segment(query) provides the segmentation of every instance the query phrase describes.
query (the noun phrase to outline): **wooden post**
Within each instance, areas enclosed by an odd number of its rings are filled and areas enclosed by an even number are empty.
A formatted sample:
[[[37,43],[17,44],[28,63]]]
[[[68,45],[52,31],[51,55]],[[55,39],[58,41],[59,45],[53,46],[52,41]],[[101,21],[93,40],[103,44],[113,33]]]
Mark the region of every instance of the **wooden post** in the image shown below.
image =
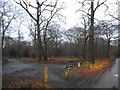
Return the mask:
[[[45,67],[44,70],[44,81],[46,85],[48,82],[48,67]]]
[[[93,69],[93,64],[90,64],[90,69]]]
[[[68,70],[69,69],[65,70],[65,77],[67,81],[68,79]]]

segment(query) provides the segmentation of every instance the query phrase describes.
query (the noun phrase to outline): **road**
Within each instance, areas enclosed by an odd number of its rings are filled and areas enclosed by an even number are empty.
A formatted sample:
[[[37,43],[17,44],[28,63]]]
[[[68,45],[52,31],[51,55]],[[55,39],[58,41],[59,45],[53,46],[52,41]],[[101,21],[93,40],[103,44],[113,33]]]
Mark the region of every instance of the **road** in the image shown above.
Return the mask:
[[[116,59],[116,60],[112,67],[108,69],[107,70],[107,71],[102,74],[102,75],[92,87],[95,88],[118,88],[118,61],[120,66],[120,59]]]
[[[65,80],[64,69],[64,65],[52,64],[44,64],[34,63],[30,63],[23,61],[11,59],[8,59],[8,63],[4,65],[3,66],[2,71],[3,69],[3,74],[2,72],[3,77],[9,77],[9,78],[13,77],[19,79],[17,78],[23,79],[27,79],[40,80],[44,78],[44,67],[47,66],[48,66],[48,69],[49,73],[48,71],[49,84],[50,84],[58,88],[84,88],[91,87],[90,84],[85,82],[85,79],[84,81],[76,80]],[[110,87],[113,87],[113,85],[117,85],[118,77],[115,75],[118,75],[117,71],[118,69],[117,70],[118,64],[118,59],[111,69],[104,73],[103,77],[102,75],[101,77],[95,85],[93,86],[92,87],[95,88],[97,87],[109,87],[110,84]],[[106,80],[110,80],[112,81],[108,81],[107,84],[107,86],[106,85]],[[112,82],[110,83],[108,83],[108,82]],[[104,81],[104,85],[103,83]]]
[[[40,80],[44,78],[44,67],[48,66],[48,72],[49,84],[50,84],[58,88],[82,88],[87,86],[85,85],[89,86],[86,84],[84,84],[86,83],[79,80],[77,80],[73,81],[75,80],[69,81],[71,80],[65,80],[65,74],[64,65],[52,64],[46,64],[30,63],[18,60],[10,59],[8,59],[8,62],[10,63],[5,64],[2,69],[3,73],[2,72],[3,77],[9,77],[9,78],[13,77],[18,79],[18,78],[22,79],[26,79],[24,80],[29,79]]]

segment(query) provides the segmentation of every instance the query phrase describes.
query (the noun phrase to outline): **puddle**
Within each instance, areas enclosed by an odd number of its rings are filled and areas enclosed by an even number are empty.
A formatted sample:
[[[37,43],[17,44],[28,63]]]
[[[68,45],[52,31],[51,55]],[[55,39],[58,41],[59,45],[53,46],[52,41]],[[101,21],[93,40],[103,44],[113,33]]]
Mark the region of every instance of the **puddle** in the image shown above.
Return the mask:
[[[117,73],[116,75],[113,76],[118,77]]]

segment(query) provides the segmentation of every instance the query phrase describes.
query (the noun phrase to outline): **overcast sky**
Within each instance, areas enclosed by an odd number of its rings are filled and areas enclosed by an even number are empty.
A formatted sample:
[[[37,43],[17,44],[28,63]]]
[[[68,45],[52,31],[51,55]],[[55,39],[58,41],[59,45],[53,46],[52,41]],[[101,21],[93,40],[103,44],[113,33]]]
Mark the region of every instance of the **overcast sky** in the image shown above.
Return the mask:
[[[80,19],[79,19],[81,16],[81,12],[77,12],[76,14],[76,10],[78,10],[80,6],[78,5],[81,5],[76,2],[79,1],[84,1],[82,0],[61,0],[64,1],[66,3],[66,7],[68,7],[64,10],[63,11],[63,15],[65,15],[67,19],[66,23],[65,28],[67,28],[67,29],[76,25],[80,23]],[[109,20],[112,18],[109,16],[104,15],[104,12],[106,8],[103,4],[100,8],[99,7],[95,14],[95,18],[97,18],[99,20]],[[109,3],[109,8],[108,12],[110,13],[114,13],[117,9],[118,8],[116,4],[115,5],[116,1],[117,0],[108,0],[107,3],[108,5]],[[101,2],[105,0],[100,0]],[[117,13],[115,13],[116,15],[117,17]],[[96,1],[98,0],[94,0]],[[88,2],[90,2],[89,0]]]
[[[68,29],[74,26],[76,26],[80,25],[81,21],[82,20],[78,18],[81,18],[81,12],[77,12],[76,14],[76,10],[78,10],[80,6],[81,5],[76,2],[79,1],[84,1],[82,0],[60,0],[60,2],[65,2],[65,10],[64,8],[61,12],[62,15],[66,17],[66,18],[65,22],[67,23],[60,23],[63,28]],[[104,12],[106,8],[103,4],[100,8],[98,8],[97,12],[95,14],[95,18],[97,18],[99,20],[111,20],[111,17],[110,16],[106,16],[104,13]],[[118,9],[118,8],[116,4],[115,4],[117,0],[107,0],[107,4],[109,5],[109,9],[108,12],[110,13],[114,13],[117,17],[118,14],[114,12]],[[29,37],[26,36],[28,36],[27,33],[29,31],[25,26],[22,26],[22,28],[26,33],[24,33],[26,37],[24,38],[27,40],[29,40]],[[105,0],[100,0],[101,2]],[[91,1],[86,1],[89,2]],[[98,0],[94,0],[96,1]]]

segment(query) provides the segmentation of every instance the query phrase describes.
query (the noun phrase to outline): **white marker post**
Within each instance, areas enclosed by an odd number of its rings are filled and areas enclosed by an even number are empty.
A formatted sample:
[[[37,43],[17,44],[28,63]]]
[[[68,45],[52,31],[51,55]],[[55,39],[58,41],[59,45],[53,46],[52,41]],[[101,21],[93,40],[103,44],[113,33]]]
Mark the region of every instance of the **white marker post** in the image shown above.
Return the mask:
[[[80,67],[80,62],[78,62],[78,67]]]

